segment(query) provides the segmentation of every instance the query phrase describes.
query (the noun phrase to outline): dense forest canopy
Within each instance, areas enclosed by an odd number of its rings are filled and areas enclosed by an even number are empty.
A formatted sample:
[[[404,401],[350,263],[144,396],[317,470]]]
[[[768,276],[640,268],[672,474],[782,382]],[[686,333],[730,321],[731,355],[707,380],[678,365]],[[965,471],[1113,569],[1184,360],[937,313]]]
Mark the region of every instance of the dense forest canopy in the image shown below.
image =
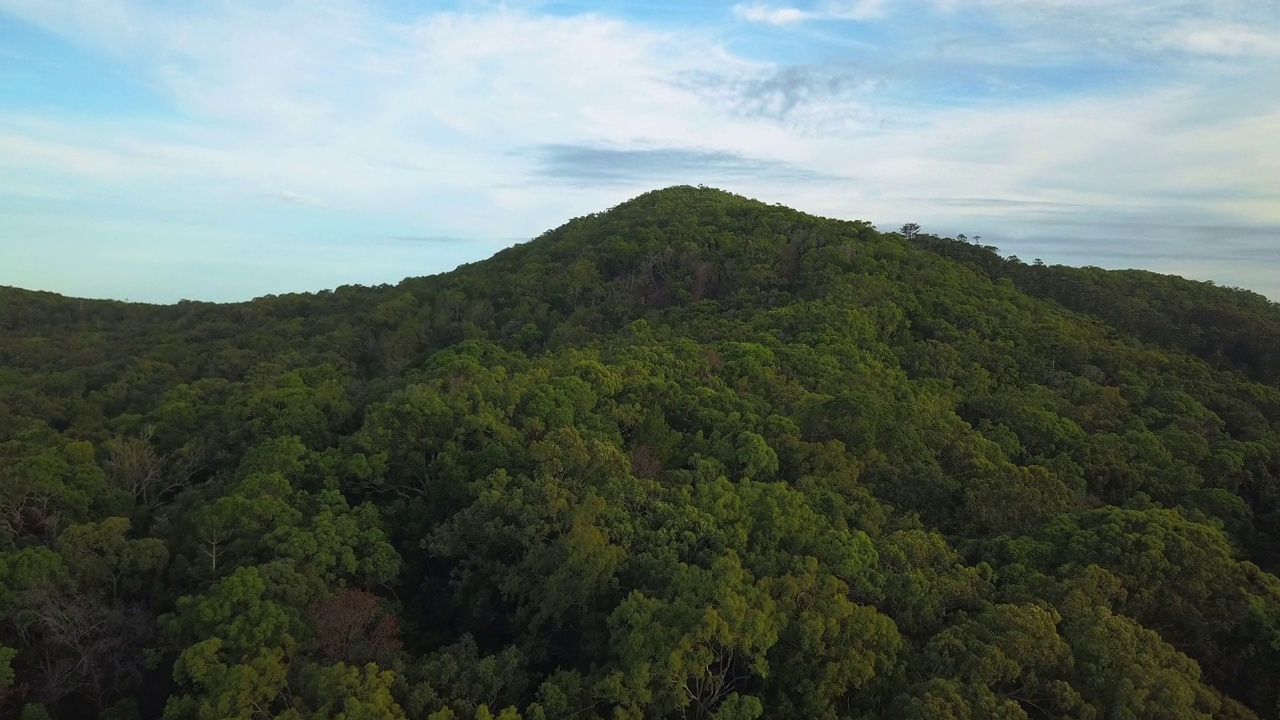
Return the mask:
[[[1257,295],[1158,275],[1022,264],[989,248],[923,234],[880,233],[867,223],[823,219],[702,187],[652,192],[445,275],[235,304],[140,305],[0,289],[0,715],[34,718],[658,719],[663,718],[1279,718],[1280,696],[1280,308]]]

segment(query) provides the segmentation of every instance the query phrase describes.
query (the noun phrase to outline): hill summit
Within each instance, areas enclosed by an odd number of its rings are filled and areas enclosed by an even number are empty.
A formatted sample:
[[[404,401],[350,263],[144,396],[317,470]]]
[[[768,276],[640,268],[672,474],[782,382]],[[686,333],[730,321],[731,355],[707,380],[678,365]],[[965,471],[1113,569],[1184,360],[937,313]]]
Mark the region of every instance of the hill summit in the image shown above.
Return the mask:
[[[261,298],[248,303],[146,306],[3,289],[0,304],[0,713],[26,717],[303,718],[921,718],[1278,717],[1280,678],[1280,393],[1276,373],[1280,310],[1255,294],[1151,274],[1029,265],[972,243],[816,217],[703,187],[656,190],[449,273],[383,286]]]

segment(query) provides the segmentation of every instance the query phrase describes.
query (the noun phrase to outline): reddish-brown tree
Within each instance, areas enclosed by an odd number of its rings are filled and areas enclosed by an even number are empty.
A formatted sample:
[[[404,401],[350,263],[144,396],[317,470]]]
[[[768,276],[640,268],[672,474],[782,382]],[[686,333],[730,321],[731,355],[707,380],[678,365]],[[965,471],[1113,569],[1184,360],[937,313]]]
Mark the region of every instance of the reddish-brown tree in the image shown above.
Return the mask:
[[[320,652],[331,661],[342,661],[352,664],[362,664],[373,661],[384,661],[401,649],[397,617],[382,609],[377,596],[362,590],[346,588],[312,608],[311,619]]]

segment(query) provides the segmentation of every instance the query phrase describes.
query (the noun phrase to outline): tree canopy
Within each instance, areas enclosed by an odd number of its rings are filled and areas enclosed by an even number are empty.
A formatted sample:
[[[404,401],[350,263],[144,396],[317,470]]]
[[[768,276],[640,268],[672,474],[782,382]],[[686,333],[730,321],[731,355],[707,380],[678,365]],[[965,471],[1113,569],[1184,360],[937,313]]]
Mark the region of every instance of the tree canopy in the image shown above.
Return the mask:
[[[989,247],[929,235],[914,224],[883,234],[867,223],[824,219],[703,187],[654,191],[447,274],[234,304],[138,305],[0,288],[0,715],[26,718],[483,719],[1280,718],[1280,308],[1256,295],[1153,274],[1024,264]]]

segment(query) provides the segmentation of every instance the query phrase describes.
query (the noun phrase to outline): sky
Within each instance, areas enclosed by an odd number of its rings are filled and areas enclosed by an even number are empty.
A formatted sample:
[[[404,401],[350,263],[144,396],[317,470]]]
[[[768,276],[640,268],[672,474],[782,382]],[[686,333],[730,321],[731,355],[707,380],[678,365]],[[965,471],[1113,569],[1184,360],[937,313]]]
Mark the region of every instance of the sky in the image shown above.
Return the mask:
[[[146,302],[229,301],[350,284],[378,284],[442,272],[657,187],[700,183],[829,217],[866,220],[887,231],[911,221],[938,235],[974,234],[1025,261],[1149,269],[1250,289],[1280,301],[1280,2],[1257,0],[612,0],[452,0],[0,0],[0,285]]]

